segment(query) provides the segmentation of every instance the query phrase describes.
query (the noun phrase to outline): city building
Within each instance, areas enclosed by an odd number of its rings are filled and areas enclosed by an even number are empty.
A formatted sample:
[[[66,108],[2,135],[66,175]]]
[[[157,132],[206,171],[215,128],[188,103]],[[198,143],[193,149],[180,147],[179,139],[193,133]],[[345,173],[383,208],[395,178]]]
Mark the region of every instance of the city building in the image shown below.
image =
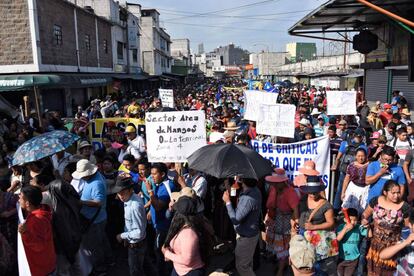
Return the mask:
[[[113,70],[114,65],[112,57],[113,48],[112,43],[112,22],[95,14],[91,10],[85,9],[67,1],[59,0],[54,1],[40,0],[14,0],[2,5],[8,13],[8,17],[1,19],[0,46],[2,53],[0,57],[0,90],[3,96],[15,106],[24,105],[22,96],[29,96],[29,103],[32,108],[40,107],[38,112],[45,109],[61,111],[63,115],[71,115],[74,107],[79,104],[85,104],[89,98],[112,92],[112,83],[113,79],[110,74]]]
[[[261,78],[265,78],[272,79],[277,73],[278,67],[285,64],[289,62],[290,58],[289,53],[285,52],[265,52],[263,51],[259,53],[253,53],[249,55],[249,64],[253,65],[253,72]]]
[[[205,53],[204,49],[204,45],[205,44],[202,43],[198,44],[198,55],[204,54]]]
[[[190,66],[191,64],[190,42],[188,38],[186,38],[184,39],[172,39],[171,48],[171,56],[174,61],[174,65],[176,61],[180,61],[186,65],[186,66]]]
[[[195,65],[197,65],[200,70],[204,73],[206,77],[213,77],[214,75],[213,67],[217,68],[223,65],[221,56],[218,54],[213,52],[211,53],[204,53],[200,55],[196,55],[195,58]]]
[[[316,58],[317,52],[316,43],[292,42],[294,43],[288,43],[286,46],[286,52],[290,53],[291,62],[296,62],[312,60]]]
[[[160,76],[164,74],[171,74],[171,47],[170,49],[171,41],[170,36],[164,29],[160,27],[159,20],[160,13],[155,9],[141,9],[141,37],[140,42],[142,54],[142,58],[143,70],[151,75]]]
[[[236,46],[232,43],[228,44],[230,45],[224,46],[220,46],[213,51],[214,53],[218,54],[221,58],[221,64],[224,65],[245,65],[249,63],[249,53],[248,51]]]

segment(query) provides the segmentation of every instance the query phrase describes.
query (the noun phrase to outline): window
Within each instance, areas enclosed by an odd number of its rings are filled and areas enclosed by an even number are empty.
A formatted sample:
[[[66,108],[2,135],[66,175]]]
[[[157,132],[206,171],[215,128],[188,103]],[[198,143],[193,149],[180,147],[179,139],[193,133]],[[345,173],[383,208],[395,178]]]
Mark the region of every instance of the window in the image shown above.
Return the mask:
[[[90,35],[85,35],[85,47],[87,50],[91,50],[90,37]]]
[[[54,45],[62,45],[62,27],[58,25],[54,25],[53,29],[53,33],[54,39],[53,37]]]
[[[132,52],[132,58],[134,63],[137,63],[138,61],[138,53],[137,49],[133,49]]]
[[[117,42],[117,56],[118,60],[123,60],[123,49],[124,47],[122,42]]]
[[[108,42],[105,38],[103,41],[103,47],[104,53],[106,53],[107,55],[108,51]]]

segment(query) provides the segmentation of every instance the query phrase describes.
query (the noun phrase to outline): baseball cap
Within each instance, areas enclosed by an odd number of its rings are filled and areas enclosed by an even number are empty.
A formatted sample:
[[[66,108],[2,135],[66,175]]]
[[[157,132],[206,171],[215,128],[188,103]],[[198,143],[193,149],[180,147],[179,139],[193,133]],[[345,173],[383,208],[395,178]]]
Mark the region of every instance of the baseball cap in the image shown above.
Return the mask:
[[[347,122],[345,120],[341,120],[339,123],[339,125],[347,125]]]
[[[386,103],[383,105],[384,109],[388,109],[392,108],[392,105],[388,103]]]

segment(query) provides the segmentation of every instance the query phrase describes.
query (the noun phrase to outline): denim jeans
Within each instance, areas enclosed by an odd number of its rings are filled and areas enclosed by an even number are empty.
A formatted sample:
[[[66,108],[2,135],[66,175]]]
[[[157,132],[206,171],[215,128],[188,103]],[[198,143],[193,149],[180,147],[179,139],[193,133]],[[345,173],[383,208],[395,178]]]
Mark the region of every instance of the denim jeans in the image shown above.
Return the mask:
[[[341,208],[342,203],[341,196],[343,184],[344,179],[346,174],[342,172],[340,172],[339,176],[337,189],[335,194],[333,208],[334,206],[334,210],[340,210]]]
[[[135,248],[128,248],[128,262],[130,274],[132,276],[139,276],[144,275],[144,271],[143,266],[147,248],[146,241],[142,242],[142,246],[139,246]]]
[[[366,275],[365,270],[366,272],[366,264],[367,264],[366,260],[366,256],[368,252],[369,246],[369,242],[368,238],[363,238],[360,243],[360,253],[359,260],[356,272],[356,275]]]

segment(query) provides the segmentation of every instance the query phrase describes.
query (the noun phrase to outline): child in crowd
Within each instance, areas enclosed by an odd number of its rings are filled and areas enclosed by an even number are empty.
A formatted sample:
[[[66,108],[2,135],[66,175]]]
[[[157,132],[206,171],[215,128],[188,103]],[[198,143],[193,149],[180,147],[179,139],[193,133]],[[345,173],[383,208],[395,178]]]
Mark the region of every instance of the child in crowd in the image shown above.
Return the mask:
[[[359,245],[363,237],[367,235],[368,230],[359,224],[358,223],[358,211],[353,208],[347,209],[348,219],[345,215],[344,223],[340,224],[337,229],[337,239],[339,243],[339,260],[337,268],[338,272],[338,276],[352,276],[354,272],[358,265],[358,261],[360,253]]]
[[[397,260],[397,267],[394,276],[410,276],[414,275],[414,222],[414,213],[412,210],[409,217],[409,227],[402,230],[401,241],[389,247],[383,249],[380,253],[380,258],[387,260],[393,258],[396,254],[400,254]]]

